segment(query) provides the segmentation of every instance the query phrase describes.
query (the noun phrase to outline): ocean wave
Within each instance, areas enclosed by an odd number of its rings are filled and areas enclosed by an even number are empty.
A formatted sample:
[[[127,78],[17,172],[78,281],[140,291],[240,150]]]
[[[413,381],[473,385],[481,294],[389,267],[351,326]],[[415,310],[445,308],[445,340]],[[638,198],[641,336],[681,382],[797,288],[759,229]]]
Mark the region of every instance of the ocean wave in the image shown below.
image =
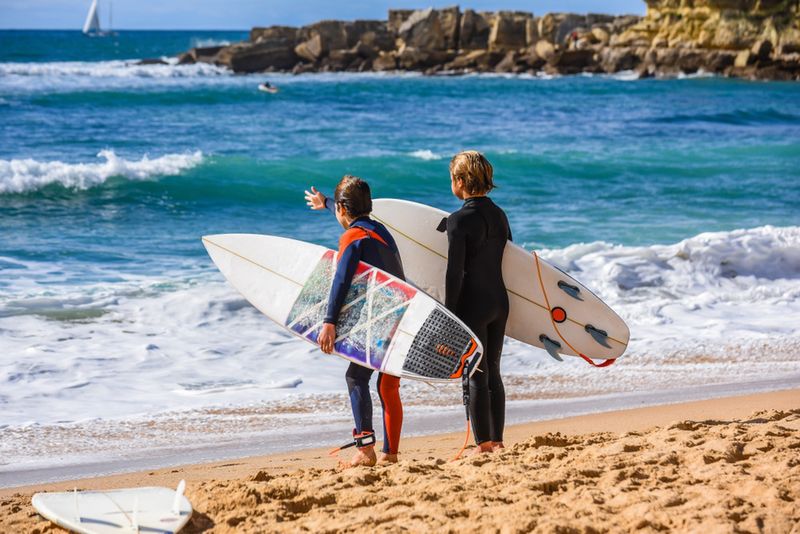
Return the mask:
[[[412,157],[424,160],[438,160],[443,158],[444,156],[436,154],[428,149],[424,149],[420,150],[416,150],[408,154]]]
[[[138,60],[118,60],[91,62],[56,62],[24,63],[18,62],[0,63],[0,77],[75,77],[108,78],[170,78],[203,77],[227,75],[232,73],[225,68],[203,63],[188,65],[178,65],[176,58],[163,58],[168,64],[160,64],[140,65]]]
[[[176,175],[201,163],[204,155],[199,151],[189,154],[169,154],[152,159],[145,155],[139,160],[128,160],[116,155],[113,150],[103,150],[96,155],[106,161],[95,163],[67,163],[60,161],[42,161],[27,159],[0,160],[0,194],[15,194],[33,192],[56,184],[70,189],[83,190],[98,186],[113,177],[121,177],[131,180],[148,180],[156,177]]]
[[[231,44],[230,40],[223,39],[205,38],[194,38],[191,42],[191,46],[197,48],[203,48],[219,46],[227,46]]]

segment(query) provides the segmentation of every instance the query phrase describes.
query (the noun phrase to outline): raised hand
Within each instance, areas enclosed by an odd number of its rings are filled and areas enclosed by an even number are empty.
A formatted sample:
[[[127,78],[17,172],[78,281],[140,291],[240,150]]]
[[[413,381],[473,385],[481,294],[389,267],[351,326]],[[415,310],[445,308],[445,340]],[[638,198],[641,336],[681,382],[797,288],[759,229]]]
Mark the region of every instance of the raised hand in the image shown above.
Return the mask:
[[[305,190],[305,196],[306,204],[313,210],[320,210],[325,209],[325,203],[326,197],[313,186],[311,186],[311,190]]]

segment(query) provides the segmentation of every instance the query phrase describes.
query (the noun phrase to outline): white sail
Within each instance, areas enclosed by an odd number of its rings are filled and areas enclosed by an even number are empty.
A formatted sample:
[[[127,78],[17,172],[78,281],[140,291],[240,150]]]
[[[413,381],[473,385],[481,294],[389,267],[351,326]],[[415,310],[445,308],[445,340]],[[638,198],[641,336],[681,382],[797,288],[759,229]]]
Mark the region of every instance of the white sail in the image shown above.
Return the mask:
[[[93,0],[86,19],[83,29],[84,34],[93,33],[97,33],[101,32],[98,11],[98,0]]]

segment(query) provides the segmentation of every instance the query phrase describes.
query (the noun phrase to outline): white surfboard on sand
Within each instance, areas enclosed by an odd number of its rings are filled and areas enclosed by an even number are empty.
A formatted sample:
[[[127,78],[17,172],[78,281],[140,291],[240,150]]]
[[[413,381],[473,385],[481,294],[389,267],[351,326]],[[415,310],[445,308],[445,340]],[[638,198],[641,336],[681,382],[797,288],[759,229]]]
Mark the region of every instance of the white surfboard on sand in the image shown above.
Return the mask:
[[[189,520],[192,514],[192,505],[183,494],[185,484],[182,480],[177,490],[161,487],[150,487],[119,489],[103,491],[82,491],[43,493],[36,493],[32,499],[33,506],[43,517],[64,528],[83,534],[114,534],[137,532],[170,533],[178,532]]]
[[[434,382],[444,382],[461,378],[464,371],[474,372],[483,350],[475,335],[459,320],[431,297],[407,283],[383,271],[362,262],[356,272],[337,324],[337,337],[334,347],[334,353],[351,362],[395,376]],[[211,258],[226,278],[250,303],[283,328],[315,345],[323,322],[336,263],[335,252],[322,246],[276,236],[245,234],[222,234],[202,237],[203,242]]]
[[[560,359],[559,354],[606,360],[605,366],[623,354],[629,341],[629,328],[618,315],[587,288],[565,273],[522,247],[509,242],[505,249],[503,260],[503,278],[508,291],[510,307],[506,335],[526,343],[546,349],[555,359]],[[418,203],[393,199],[375,199],[373,203],[372,217],[385,225],[395,238],[402,257],[407,279],[440,301],[444,301],[448,243],[444,221],[449,214],[444,211]]]

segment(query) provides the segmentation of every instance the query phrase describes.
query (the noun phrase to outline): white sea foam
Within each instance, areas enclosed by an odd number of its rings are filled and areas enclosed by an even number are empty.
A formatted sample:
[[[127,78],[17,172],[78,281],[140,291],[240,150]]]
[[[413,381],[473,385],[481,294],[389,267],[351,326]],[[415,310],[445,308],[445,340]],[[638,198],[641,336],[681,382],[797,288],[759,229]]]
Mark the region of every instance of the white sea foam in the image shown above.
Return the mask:
[[[231,41],[223,39],[205,38],[196,38],[192,40],[192,47],[203,48],[210,47],[223,46],[227,46],[231,44]]]
[[[155,177],[176,175],[201,163],[204,155],[199,151],[187,154],[169,154],[151,159],[146,155],[138,160],[130,160],[117,156],[113,150],[103,150],[96,156],[106,161],[94,163],[67,163],[59,161],[42,161],[27,159],[0,160],[0,194],[31,192],[53,184],[74,189],[86,189],[103,184],[111,177],[122,177],[131,180],[147,180]]]
[[[414,151],[409,154],[412,157],[424,160],[438,160],[443,158],[444,156],[436,154],[428,149],[422,149]]]
[[[0,287],[0,401],[5,429],[0,428],[0,443],[23,443],[37,435],[50,436],[49,429],[26,434],[26,428],[43,428],[85,421],[128,421],[181,411],[194,411],[217,407],[228,411],[222,432],[230,440],[241,431],[238,407],[256,406],[264,416],[302,405],[312,412],[336,413],[343,422],[347,413],[344,379],[345,363],[288,334],[247,304],[205,260],[189,270],[162,273],[159,277],[129,277],[118,283],[79,288],[60,281],[63,273],[48,273],[46,265],[0,257],[3,280],[29,280],[24,284]],[[548,399],[617,393],[654,391],[800,376],[800,262],[800,227],[769,227],[701,234],[675,244],[632,247],[596,242],[543,251],[542,256],[568,271],[613,307],[629,324],[632,336],[628,352],[611,368],[598,370],[573,357],[559,364],[542,351],[508,339],[503,354],[503,369],[510,398]],[[405,381],[403,395],[410,405],[450,406],[458,402],[457,387],[433,388]],[[288,419],[264,424],[292,425]],[[98,437],[87,422],[84,431]]]
[[[0,77],[13,77],[53,78],[66,77],[117,78],[171,78],[202,77],[227,75],[231,72],[224,68],[204,63],[200,63],[189,65],[178,65],[176,58],[161,58],[168,64],[156,64],[140,65],[138,60],[118,60],[91,62],[42,62],[24,63],[20,62],[0,63]]]

